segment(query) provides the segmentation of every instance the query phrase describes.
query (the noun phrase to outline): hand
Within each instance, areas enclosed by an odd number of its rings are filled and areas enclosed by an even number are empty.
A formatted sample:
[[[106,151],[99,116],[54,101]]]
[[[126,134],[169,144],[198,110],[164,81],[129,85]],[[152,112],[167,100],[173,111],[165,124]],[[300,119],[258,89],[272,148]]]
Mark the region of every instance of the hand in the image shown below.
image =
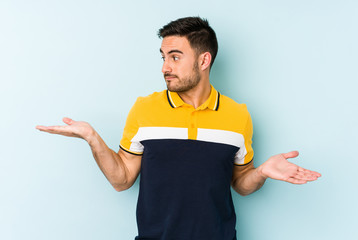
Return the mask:
[[[94,130],[87,122],[79,121],[75,121],[69,118],[63,118],[63,122],[67,124],[68,125],[60,126],[36,126],[36,129],[53,134],[57,134],[65,136],[81,138],[87,141],[88,141],[89,137],[93,134]]]
[[[316,179],[322,175],[317,172],[311,171],[298,166],[286,160],[289,158],[295,158],[300,154],[296,151],[292,151],[292,152],[280,154],[271,157],[267,161],[257,168],[258,172],[265,178],[270,178],[283,181],[289,182],[295,184],[303,184],[309,182],[307,181],[311,181],[318,180]]]

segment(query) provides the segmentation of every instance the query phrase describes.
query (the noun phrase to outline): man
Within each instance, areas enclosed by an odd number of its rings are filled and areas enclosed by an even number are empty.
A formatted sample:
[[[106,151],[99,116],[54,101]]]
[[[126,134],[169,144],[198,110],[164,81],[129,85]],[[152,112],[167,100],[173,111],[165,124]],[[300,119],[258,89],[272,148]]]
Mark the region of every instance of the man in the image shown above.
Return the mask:
[[[122,191],[131,187],[141,172],[140,187],[137,209],[137,219],[139,235],[135,239],[167,240],[171,239],[182,240],[231,240],[236,239],[235,223],[236,218],[231,196],[230,185],[241,195],[247,195],[259,189],[268,177],[296,184],[302,184],[320,177],[319,173],[304,169],[286,160],[298,156],[296,151],[273,156],[256,169],[253,164],[253,151],[251,146],[252,130],[251,118],[244,104],[239,104],[227,97],[219,94],[210,83],[209,74],[217,52],[218,47],[215,33],[206,20],[196,17],[189,17],[173,21],[159,30],[159,36],[163,38],[160,50],[164,63],[162,69],[168,90],[138,98],[128,116],[118,153],[111,150],[92,127],[87,123],[64,118],[65,126],[36,126],[41,131],[84,139],[89,143],[95,159],[105,176],[117,191]]]

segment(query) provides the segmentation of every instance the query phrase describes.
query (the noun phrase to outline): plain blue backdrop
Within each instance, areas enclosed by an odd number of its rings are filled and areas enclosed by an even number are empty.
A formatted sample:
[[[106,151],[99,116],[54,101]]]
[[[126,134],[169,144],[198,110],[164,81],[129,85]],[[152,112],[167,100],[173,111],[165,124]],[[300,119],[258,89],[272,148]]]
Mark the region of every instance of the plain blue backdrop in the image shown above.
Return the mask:
[[[65,116],[91,123],[111,148],[117,152],[127,113],[137,97],[166,89],[161,72],[160,40],[156,35],[158,29],[172,20],[187,16],[200,16],[208,19],[218,36],[219,52],[211,74],[212,83],[221,93],[247,105],[254,123],[255,166],[261,165],[270,155],[299,149],[300,157],[292,161],[303,167],[319,171],[323,176],[317,181],[300,186],[269,180],[261,190],[244,198],[234,192],[234,201],[238,216],[237,228],[239,240],[358,239],[357,216],[357,129],[358,32],[358,2],[353,0],[337,1],[310,0],[294,1],[281,0],[225,1],[183,1],[55,0],[1,0],[0,5],[0,102],[1,108],[0,137],[0,239],[9,240],[72,240],[133,239],[136,234],[135,210],[138,191],[138,182],[129,190],[118,193],[110,185],[97,166],[85,141],[47,134],[35,130],[36,125],[62,124],[61,119]]]

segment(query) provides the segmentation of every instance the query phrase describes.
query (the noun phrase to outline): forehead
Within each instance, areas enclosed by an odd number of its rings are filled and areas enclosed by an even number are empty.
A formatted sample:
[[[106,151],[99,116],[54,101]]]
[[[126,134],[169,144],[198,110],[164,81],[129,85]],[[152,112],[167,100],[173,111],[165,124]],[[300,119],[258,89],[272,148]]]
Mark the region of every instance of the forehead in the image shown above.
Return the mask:
[[[174,36],[170,36],[163,38],[160,50],[164,53],[168,53],[173,50],[178,50],[183,52],[193,52],[193,50],[190,45],[190,44],[186,37]]]

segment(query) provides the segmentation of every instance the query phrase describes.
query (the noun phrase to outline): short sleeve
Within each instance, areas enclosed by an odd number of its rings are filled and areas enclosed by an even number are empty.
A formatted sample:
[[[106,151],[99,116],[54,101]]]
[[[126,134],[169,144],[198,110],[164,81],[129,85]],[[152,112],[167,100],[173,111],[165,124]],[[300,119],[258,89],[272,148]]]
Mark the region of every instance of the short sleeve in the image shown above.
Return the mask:
[[[124,129],[122,138],[120,142],[120,148],[129,153],[136,155],[142,155],[144,148],[142,144],[140,142],[133,140],[137,133],[138,133],[139,127],[139,118],[138,118],[140,111],[139,107],[140,103],[140,99],[139,97],[131,109],[127,117],[126,123]]]
[[[235,157],[235,164],[238,165],[245,165],[249,163],[253,160],[254,152],[252,146],[253,126],[250,114],[247,111],[247,119],[244,130],[242,134],[243,134],[244,141],[243,146],[241,146]]]

